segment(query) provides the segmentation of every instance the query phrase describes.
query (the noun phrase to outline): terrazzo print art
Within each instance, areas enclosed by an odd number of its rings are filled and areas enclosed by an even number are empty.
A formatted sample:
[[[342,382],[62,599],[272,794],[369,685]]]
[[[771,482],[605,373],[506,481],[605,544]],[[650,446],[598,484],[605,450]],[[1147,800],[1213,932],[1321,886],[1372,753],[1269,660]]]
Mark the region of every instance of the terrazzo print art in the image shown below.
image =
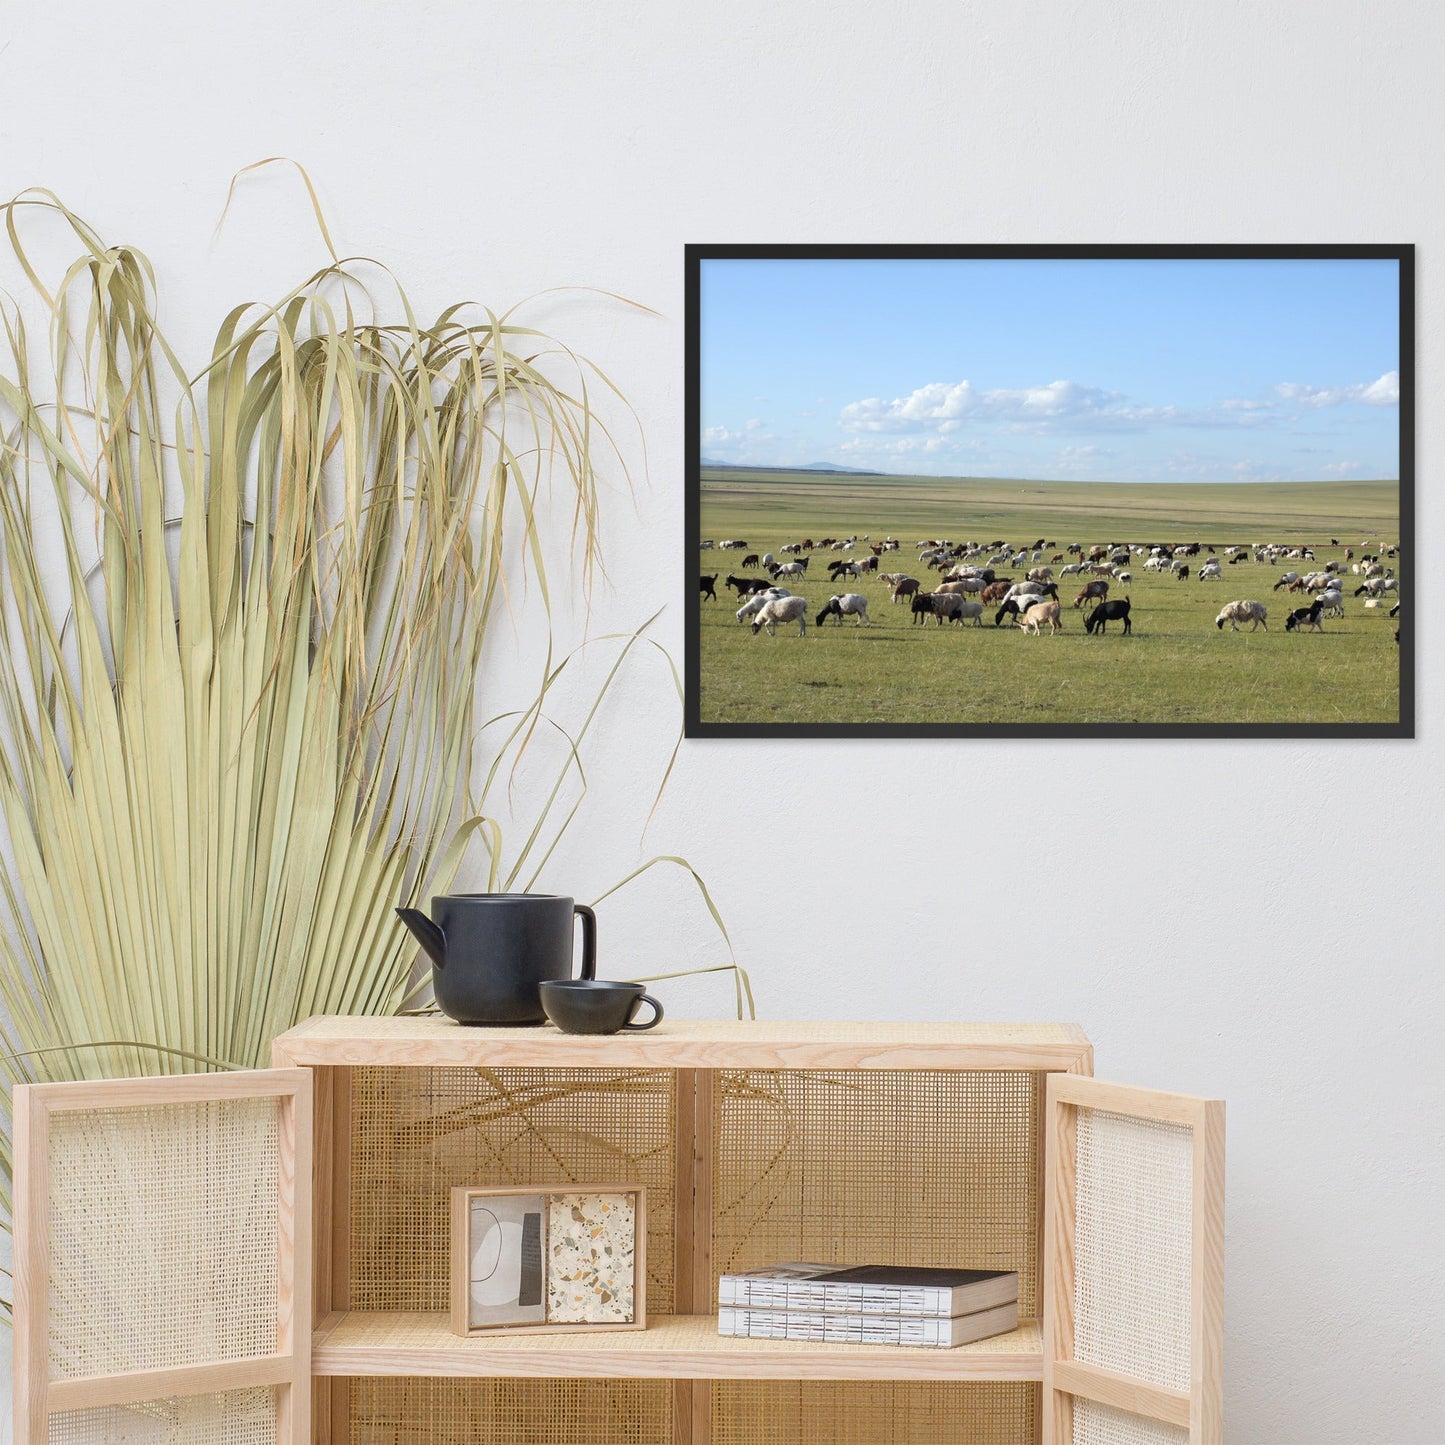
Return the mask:
[[[635,1242],[636,1233],[635,1196],[628,1194],[575,1193],[550,1196],[548,1218],[547,1318],[549,1323],[631,1323],[634,1318]]]

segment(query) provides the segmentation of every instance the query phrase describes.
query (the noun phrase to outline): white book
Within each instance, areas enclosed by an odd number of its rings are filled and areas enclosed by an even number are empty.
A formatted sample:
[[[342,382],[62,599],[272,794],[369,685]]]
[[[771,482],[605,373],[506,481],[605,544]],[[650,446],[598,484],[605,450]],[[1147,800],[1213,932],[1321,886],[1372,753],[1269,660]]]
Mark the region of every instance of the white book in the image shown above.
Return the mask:
[[[856,1343],[931,1348],[951,1348],[1018,1328],[1018,1304],[1014,1301],[994,1308],[953,1317],[902,1317],[858,1314],[748,1309],[724,1306],[719,1309],[719,1334],[723,1336],[825,1343]]]
[[[945,1269],[870,1265],[850,1268],[814,1263],[795,1262],[721,1275],[719,1282],[719,1305],[756,1309],[779,1309],[909,1317],[928,1316],[947,1318],[992,1308],[1018,1299],[1018,1276],[1014,1271]]]

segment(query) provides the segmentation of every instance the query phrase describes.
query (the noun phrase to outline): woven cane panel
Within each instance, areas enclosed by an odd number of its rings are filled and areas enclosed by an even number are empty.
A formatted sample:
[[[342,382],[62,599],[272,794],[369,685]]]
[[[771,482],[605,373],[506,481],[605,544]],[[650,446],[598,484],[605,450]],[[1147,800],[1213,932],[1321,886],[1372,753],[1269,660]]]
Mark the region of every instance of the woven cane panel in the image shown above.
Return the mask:
[[[115,1109],[55,1112],[50,1122],[50,1369],[56,1378],[101,1375],[271,1354],[277,1349],[278,1143],[280,1104],[275,1097]]]
[[[1189,1127],[1088,1109],[1077,1110],[1077,1179],[1075,1257],[1075,1355],[1078,1360],[1183,1391],[1190,1387],[1190,1321],[1192,1218],[1192,1131]]]
[[[714,1093],[713,1264],[714,1307],[717,1274],[791,1260],[1010,1269],[1020,1273],[1020,1315],[1038,1315],[1037,1243],[1040,1226],[1040,1122],[1044,1075],[1026,1071],[807,1071],[719,1071]]]
[[[352,1380],[348,1445],[672,1445],[673,1398],[671,1381],[459,1379],[390,1377]]]
[[[258,1388],[57,1413],[49,1418],[48,1445],[274,1445],[276,1438],[276,1399],[271,1388]]]
[[[775,1382],[730,1381],[713,1384],[713,1445],[1027,1445],[1038,1438],[1039,1390],[1035,1385],[1012,1382],[927,1383],[857,1382]]]
[[[370,1068],[353,1070],[350,1253],[351,1308],[358,1310],[441,1311],[448,1309],[449,1205],[453,1186],[637,1184],[647,1189],[647,1309],[654,1313],[670,1313],[673,1299],[675,1156],[675,1080],[671,1070],[558,1069]]]
[[[1077,1397],[1073,1407],[1073,1445],[1188,1445],[1188,1432],[1184,1429]]]

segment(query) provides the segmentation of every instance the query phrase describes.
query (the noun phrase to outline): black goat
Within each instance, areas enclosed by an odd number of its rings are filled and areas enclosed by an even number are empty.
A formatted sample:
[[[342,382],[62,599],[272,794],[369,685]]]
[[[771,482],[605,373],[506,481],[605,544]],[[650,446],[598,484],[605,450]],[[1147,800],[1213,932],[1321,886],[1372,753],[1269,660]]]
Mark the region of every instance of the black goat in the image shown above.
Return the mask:
[[[760,562],[760,558],[758,554],[754,553],[750,553],[742,559],[741,565],[745,568],[758,566]]]
[[[710,576],[700,575],[699,582],[700,590],[703,597],[716,601],[715,585],[717,578],[717,573]]]
[[[1122,620],[1124,634],[1129,635],[1132,631],[1132,623],[1130,613],[1131,604],[1128,597],[1106,601],[1094,608],[1085,621],[1086,633],[1093,634],[1097,628],[1100,635],[1106,634],[1106,623],[1111,620]]]
[[[1323,602],[1317,599],[1311,606],[1295,609],[1288,614],[1285,625],[1286,631],[1299,630],[1310,627],[1319,632],[1323,631],[1320,621],[1320,617],[1323,610]]]
[[[735,589],[740,599],[757,592],[766,590],[772,586],[772,580],[760,578],[739,578],[730,574],[726,579],[725,585]]]

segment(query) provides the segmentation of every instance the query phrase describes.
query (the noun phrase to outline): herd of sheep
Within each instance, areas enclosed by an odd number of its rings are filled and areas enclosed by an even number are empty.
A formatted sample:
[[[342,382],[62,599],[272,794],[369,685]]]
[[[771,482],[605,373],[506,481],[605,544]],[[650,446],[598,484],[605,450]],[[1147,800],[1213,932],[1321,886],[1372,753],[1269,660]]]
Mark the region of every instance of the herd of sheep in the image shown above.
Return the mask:
[[[986,608],[995,607],[994,626],[1011,621],[1025,634],[1062,631],[1061,580],[1073,575],[1083,584],[1072,604],[1076,610],[1089,606],[1083,620],[1087,634],[1104,633],[1110,621],[1119,622],[1125,635],[1132,633],[1131,598],[1118,592],[1132,588],[1132,566],[1188,582],[1220,582],[1227,568],[1250,561],[1262,566],[1316,561],[1313,546],[1266,543],[1214,547],[1200,542],[1071,544],[1060,550],[1044,538],[1029,546],[927,539],[917,542],[918,572],[935,571],[940,575],[930,591],[910,572],[880,570],[883,557],[902,548],[891,536],[880,543],[858,535],[791,541],[773,552],[751,552],[745,540],[703,541],[702,550],[743,550],[741,572],[758,567],[766,576],[727,575],[724,585],[738,595],[737,621],[774,636],[779,625],[797,624],[799,636],[807,635],[808,602],[783,583],[801,583],[819,551],[840,554],[825,565],[830,585],[870,576],[886,586],[892,604],[909,604],[913,622],[982,626]],[[1389,606],[1389,617],[1399,617],[1398,582],[1390,562],[1398,556],[1398,545],[1363,544],[1344,548],[1344,557],[1307,571],[1285,570],[1271,589],[1306,595],[1309,601],[1286,615],[1285,631],[1323,631],[1323,618],[1344,616],[1344,595],[1352,574],[1361,580],[1352,592],[1368,609]],[[856,627],[872,626],[866,593],[835,591],[814,618],[815,627],[852,618]],[[1268,627],[1265,603],[1241,598],[1225,604],[1214,621],[1218,630]],[[698,575],[702,599],[716,601],[719,573]],[[1022,578],[999,575],[999,568],[1025,569]]]

